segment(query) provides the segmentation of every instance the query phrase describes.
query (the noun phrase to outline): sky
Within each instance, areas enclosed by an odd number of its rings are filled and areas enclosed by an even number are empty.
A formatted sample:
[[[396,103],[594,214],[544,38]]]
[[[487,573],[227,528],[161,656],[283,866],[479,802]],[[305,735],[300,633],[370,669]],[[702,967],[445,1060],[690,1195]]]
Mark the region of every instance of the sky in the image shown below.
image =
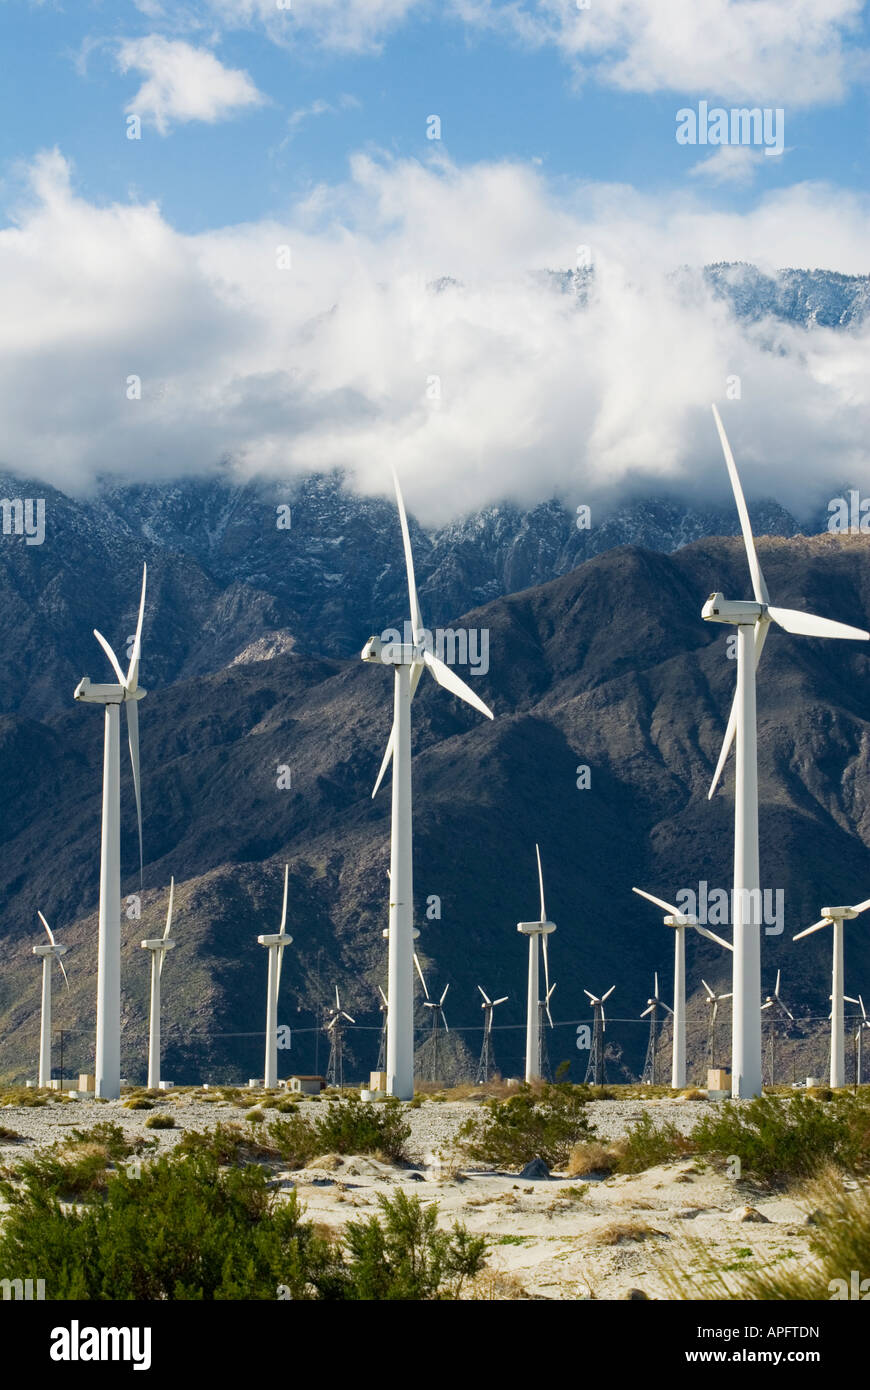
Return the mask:
[[[386,493],[393,463],[416,513],[433,524],[507,496],[528,504],[557,494],[572,505],[598,495],[725,486],[709,402],[719,401],[751,494],[774,495],[797,511],[817,504],[820,490],[865,476],[870,397],[870,327],[844,332],[737,323],[696,276],[676,282],[673,271],[721,260],[870,273],[868,10],[859,0],[197,0],[163,5],[156,0],[0,0],[4,80],[0,86],[0,396],[4,467],[79,492],[106,475],[159,480],[220,469],[243,475],[343,467],[357,488]],[[546,272],[593,266],[595,287],[583,309]],[[757,107],[769,121],[753,132],[728,119],[709,130],[703,112]]]

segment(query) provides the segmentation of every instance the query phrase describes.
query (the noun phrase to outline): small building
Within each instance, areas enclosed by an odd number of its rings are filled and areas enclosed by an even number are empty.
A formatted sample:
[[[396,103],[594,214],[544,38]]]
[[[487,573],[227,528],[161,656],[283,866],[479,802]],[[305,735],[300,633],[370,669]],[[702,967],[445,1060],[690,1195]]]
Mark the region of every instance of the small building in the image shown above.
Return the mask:
[[[318,1094],[326,1088],[327,1083],[325,1077],[314,1075],[292,1075],[287,1079],[286,1088],[293,1092],[307,1095]]]

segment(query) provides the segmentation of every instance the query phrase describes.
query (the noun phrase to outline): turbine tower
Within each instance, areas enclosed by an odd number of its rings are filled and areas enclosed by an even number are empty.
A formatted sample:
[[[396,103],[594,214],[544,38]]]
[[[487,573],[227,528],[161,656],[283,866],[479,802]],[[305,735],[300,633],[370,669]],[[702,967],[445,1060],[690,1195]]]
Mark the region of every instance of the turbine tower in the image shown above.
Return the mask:
[[[490,1079],[490,1075],[496,1071],[495,1056],[491,1038],[494,1008],[509,998],[507,995],[491,1001],[489,997],[479,984],[477,987],[484,1001],[481,1007],[484,1011],[484,1027],[482,1048],[476,1080],[477,1084],[487,1084]]]
[[[701,612],[705,620],[737,626],[737,683],[727,729],[709,794],[712,798],[732,742],[736,741],[733,931],[732,1095],[737,1098],[750,1098],[762,1092],[762,1063],[760,997],[761,892],[759,859],[756,702],[756,671],[771,620],[793,635],[870,640],[868,632],[807,613],[771,606],[755,547],[747,509],[733,456],[715,404],[713,412],[735,498],[751,576],[754,601],[727,601],[719,591],[712,594]]]
[[[94,684],[85,676],[74,691],[76,701],[105,706],[98,948],[98,968],[95,1067],[95,1096],[115,1100],[120,1097],[120,730],[120,706],[125,707],[138,824],[140,887],[143,879],[142,821],[139,756],[138,702],[147,692],[137,686],[146,590],[147,567],[143,565],[143,578],[137,625],[126,677],[112,648],[99,631],[93,632],[111,663],[118,684]]]
[[[492,711],[447,665],[429,650],[417,595],[407,518],[398,479],[393,473],[406,565],[413,641],[409,643],[387,643],[377,636],[370,637],[361,654],[362,660],[394,667],[394,715],[391,733],[372,796],[376,793],[392,758],[391,845],[388,946],[387,1092],[403,1101],[413,1099],[414,1083],[413,975],[412,790],[411,767],[411,702],[425,666],[438,684],[491,719]]]
[[[606,1030],[606,1023],[604,1004],[616,988],[614,984],[604,995],[599,997],[584,989],[593,1006],[593,1028],[589,1059],[583,1084],[591,1082],[596,1085],[604,1084],[606,1076],[603,1035]]]
[[[42,944],[32,947],[33,954],[42,958],[42,989],[40,1045],[38,1083],[40,1087],[48,1087],[51,1080],[52,980],[53,961],[57,959],[69,992],[69,984],[62,958],[69,948],[58,944],[43,914],[39,910],[37,914],[49,938],[49,945]]]
[[[449,987],[449,982],[445,987],[440,999],[436,1001],[431,1000],[417,955],[415,953],[413,959],[425,994],[424,1007],[432,1010],[432,1022],[430,1036],[430,1076],[423,1078],[434,1082],[440,1079],[438,1072],[439,1062],[439,1048],[440,1032],[443,1027],[445,1034],[449,1032],[443,1006]]]
[[[162,937],[146,939],[141,942],[141,947],[151,952],[151,983],[148,1076],[148,1088],[158,1090],[160,1085],[161,1059],[161,977],[166,952],[174,948],[175,943],[169,936],[172,918],[174,897],[174,876],[170,883],[170,894],[165,929]]]
[[[701,982],[706,994],[705,1005],[709,1011],[706,1054],[706,1061],[707,1069],[715,1068],[715,1046],[716,1024],[720,1002],[733,997],[731,992],[716,994],[702,977]]]
[[[650,1015],[650,1028],[647,1051],[641,1080],[642,1084],[646,1083],[657,1085],[657,1072],[656,1067],[657,1053],[658,1011],[660,1007],[673,1016],[673,1010],[669,1008],[659,996],[658,974],[654,972],[654,989],[653,996],[647,1000],[647,1007],[639,1017],[643,1018]]]
[[[529,937],[529,961],[528,970],[525,1081],[529,1083],[541,1078],[541,1019],[539,977],[539,939],[543,944],[545,983],[545,1004],[549,1014],[549,999],[552,992],[549,986],[547,944],[547,936],[556,930],[556,925],[547,919],[545,906],[543,879],[539,847],[536,843],[540,898],[540,919],[536,922],[519,922],[516,930]]]
[[[265,1089],[275,1089],[278,1083],[277,1072],[277,1010],[284,948],[292,943],[292,937],[285,932],[288,900],[288,882],[289,866],[285,864],[283,901],[281,921],[278,933],[259,935],[257,942],[268,949],[267,1006],[264,1075]]]
[[[686,991],[685,968],[685,928],[691,926],[702,935],[728,950],[732,949],[729,943],[701,925],[693,915],[682,913],[676,907],[657,897],[637,888],[632,888],[634,892],[665,910],[664,925],[675,929],[674,951],[675,949],[672,1066],[671,1089],[683,1089],[686,1085]]]
[[[326,1031],[330,1039],[330,1052],[327,1069],[327,1083],[340,1089],[344,1086],[343,1067],[343,1044],[344,1020],[353,1024],[357,1021],[342,1009],[338,986],[335,986],[336,1007],[331,1010],[326,1026]]]
[[[844,921],[853,919],[870,907],[870,899],[851,907],[823,907],[821,919],[794,936],[794,940],[801,939],[829,925],[833,927],[833,950],[831,1008],[830,1083],[832,1088],[843,1087],[845,1082],[844,1028]]]
[[[794,1022],[794,1017],[782,1000],[780,994],[781,971],[778,969],[773,994],[768,996],[761,1006],[762,1012],[772,1008],[774,1012],[771,1016],[769,1036],[769,1067],[770,1085],[775,1086],[777,1020],[783,1016]]]

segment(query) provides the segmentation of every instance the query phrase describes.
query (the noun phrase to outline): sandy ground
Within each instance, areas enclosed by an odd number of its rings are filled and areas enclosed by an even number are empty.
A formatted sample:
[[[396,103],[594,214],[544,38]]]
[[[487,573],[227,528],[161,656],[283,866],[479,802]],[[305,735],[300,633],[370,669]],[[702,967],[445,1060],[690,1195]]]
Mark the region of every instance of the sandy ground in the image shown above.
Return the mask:
[[[663,1275],[664,1265],[677,1266],[693,1278],[706,1267],[717,1266],[734,1286],[744,1272],[772,1262],[808,1260],[808,1205],[729,1178],[698,1161],[684,1159],[637,1174],[592,1181],[555,1174],[534,1182],[511,1174],[487,1172],[457,1161],[453,1142],[461,1123],[478,1108],[474,1101],[429,1102],[406,1112],[412,1135],[408,1147],[414,1167],[392,1166],[367,1157],[328,1157],[301,1171],[274,1170],[274,1182],[279,1191],[297,1190],[309,1218],[334,1228],[378,1211],[378,1195],[402,1189],[438,1202],[441,1225],[458,1220],[488,1240],[490,1274],[478,1285],[477,1296],[505,1299],[625,1299],[633,1289],[653,1298],[669,1298]],[[0,1107],[0,1126],[16,1131],[18,1141],[0,1144],[0,1163],[11,1164],[41,1146],[64,1138],[72,1128],[112,1119],[130,1134],[156,1139],[159,1152],[172,1148],[184,1129],[204,1129],[220,1121],[242,1120],[246,1109],[224,1101],[205,1103],[188,1093],[178,1093],[157,1104],[176,1118],[176,1130],[155,1131],[144,1128],[150,1111],[130,1111],[120,1102],[73,1101],[37,1107]],[[615,1138],[646,1111],[687,1131],[711,1103],[700,1100],[592,1101],[587,1110],[600,1139]]]

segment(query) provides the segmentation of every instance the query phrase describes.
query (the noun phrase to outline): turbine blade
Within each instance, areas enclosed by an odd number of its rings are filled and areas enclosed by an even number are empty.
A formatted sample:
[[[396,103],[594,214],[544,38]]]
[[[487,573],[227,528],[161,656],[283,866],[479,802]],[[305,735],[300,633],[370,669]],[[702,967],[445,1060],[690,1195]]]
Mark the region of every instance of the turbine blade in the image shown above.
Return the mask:
[[[489,998],[478,984],[477,987],[487,1005],[492,1004]]]
[[[683,915],[677,907],[647,892],[636,887],[632,887],[632,891],[650,901],[672,915]]]
[[[488,707],[465,682],[461,680],[451,668],[428,650],[423,651],[423,660],[438,684],[457,697],[469,704],[490,719],[494,718],[493,712]]]
[[[727,950],[733,951],[733,945],[701,925],[696,923],[695,930],[704,937],[714,942]]]
[[[48,935],[49,941],[52,946],[55,946],[56,942],[52,932],[46,920],[41,911],[38,911],[38,916],[44,927]]]
[[[503,1002],[507,1002],[510,996],[503,996],[493,1002],[493,1007]]]
[[[794,1021],[794,1017],[788,1008],[783,1003],[781,1005],[790,1020]]]
[[[98,630],[94,629],[94,635],[105,652],[122,687],[126,685],[126,681],[116,655],[108,642]]]
[[[388,1000],[387,996],[383,990],[379,985],[378,990],[382,1000],[385,1006],[388,1007]]]
[[[426,984],[419,962],[418,956],[415,951],[413,958],[415,966],[423,988],[426,1001],[429,1000],[428,990]]]
[[[643,1011],[639,1018],[643,1018],[650,1014],[656,1006],[653,1004]]]
[[[372,793],[372,800],[376,796],[393,755],[395,738],[395,725],[393,725],[374,787]]]
[[[282,968],[284,947],[278,945],[277,950],[276,977],[276,984],[275,989],[277,998],[279,993]]]
[[[336,984],[335,988],[336,1002],[336,1007],[340,1012],[341,1008],[339,989]]]
[[[654,998],[658,999],[659,991],[658,979],[657,972],[654,972]]]
[[[143,574],[141,594],[137,625],[128,673],[126,680],[122,679],[122,683],[133,693],[138,689],[138,673],[141,650],[141,638],[144,615],[147,577],[147,565],[143,564]]]
[[[778,969],[774,991],[774,995],[777,997],[779,996],[781,975],[781,970]]]
[[[793,940],[797,940],[807,936],[824,927],[832,924],[832,919],[828,918],[824,918],[797,934],[793,936]]]
[[[770,617],[789,633],[821,638],[835,638],[859,640],[870,640],[870,632],[832,620],[796,610],[776,607],[768,607]]]
[[[346,1018],[350,1023],[355,1024],[356,1020],[346,1012],[342,1011],[341,1017]]]
[[[65,981],[67,990],[69,993],[70,987],[68,977],[61,957],[57,956],[56,958],[59,965]]]
[[[720,779],[736,734],[737,714],[737,694],[735,690],[728,722],[716,769],[708,793],[708,800],[712,799]],[[756,623],[754,629],[754,640],[755,662],[757,668],[761,657],[769,628],[769,624],[766,619],[759,619]]]
[[[283,900],[282,915],[279,930],[279,934],[284,934],[287,914],[288,896],[288,883],[289,865],[285,863],[285,870],[283,896]]]
[[[752,533],[747,507],[733,455],[717,407],[713,404],[712,409],[724,455],[736,503],[751,576],[754,596],[757,602],[767,604],[769,600],[768,590],[761,570]]]
[[[710,1000],[715,1000],[715,996],[714,992],[703,978],[702,978],[701,982]]]
[[[422,639],[424,630],[417,592],[407,517],[398,477],[394,469],[392,470],[401,527],[406,567],[411,615],[415,644]]]
[[[441,1014],[441,1018],[445,1031],[445,1033],[449,1032],[449,1027],[447,1023],[446,1018],[442,1009]]]
[[[545,981],[545,995],[549,990],[548,950],[547,939],[547,934],[542,935],[543,958]]]
[[[133,699],[124,701],[128,730],[128,738],[131,761],[138,826],[140,871],[140,888],[143,883],[143,845],[139,745],[138,702]]]
[[[171,879],[169,902],[165,927],[163,935],[164,940],[168,939],[170,930],[173,911],[174,893],[174,875]]]
[[[859,914],[870,908],[870,898],[861,903],[854,906],[852,910],[856,913]]]
[[[725,999],[729,999],[733,997],[733,993],[729,992],[728,993],[722,994],[718,996],[718,1001],[721,1001]]]
[[[673,1016],[673,1009],[664,1002],[660,1000],[659,1002],[666,1011]]]
[[[585,989],[584,989],[583,993],[586,993],[589,999],[594,1003],[596,997],[592,993]]]
[[[614,991],[615,989],[615,985],[610,987],[610,988],[602,997],[602,1002],[607,1000]]]
[[[440,1004],[443,1005],[445,998],[450,986],[449,982],[445,987],[440,1000]]]
[[[547,920],[546,915],[543,878],[539,846],[536,842],[536,851],[538,870],[540,894],[540,902],[541,914],[540,919],[542,923]]]
[[[552,1029],[554,1026],[552,1017],[548,1003],[545,1003],[545,1010],[549,1025]]]

